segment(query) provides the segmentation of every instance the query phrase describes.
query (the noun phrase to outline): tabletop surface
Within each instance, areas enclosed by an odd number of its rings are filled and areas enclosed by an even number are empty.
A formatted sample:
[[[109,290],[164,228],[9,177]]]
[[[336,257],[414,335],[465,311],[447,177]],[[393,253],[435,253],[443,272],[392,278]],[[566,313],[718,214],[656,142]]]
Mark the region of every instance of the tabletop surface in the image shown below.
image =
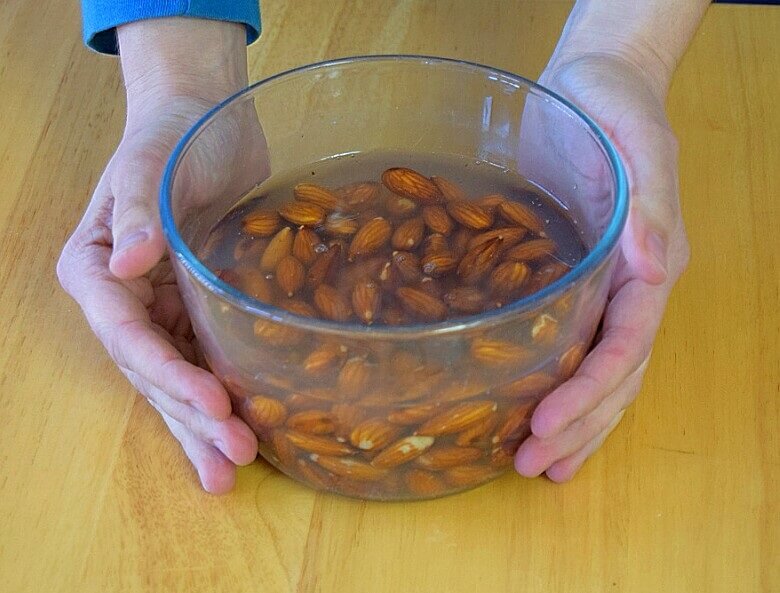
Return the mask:
[[[410,592],[780,592],[780,441],[780,269],[780,8],[713,5],[676,75],[669,100],[670,117],[681,144],[681,193],[693,255],[690,267],[671,298],[642,393],[606,444],[568,485],[508,475],[477,490],[436,501],[404,504],[367,503],[309,491],[259,462],[239,471],[236,491],[220,498],[207,495],[161,420],[115,368],[56,279],[53,268],[62,244],[75,225],[124,126],[123,94],[115,60],[87,52],[81,45],[77,2],[0,2],[0,292],[0,590],[7,592],[118,591],[393,593]],[[263,0],[265,34],[249,51],[251,80],[321,59],[368,53],[436,54],[475,61],[534,77],[542,70],[570,8],[570,2],[364,1]]]

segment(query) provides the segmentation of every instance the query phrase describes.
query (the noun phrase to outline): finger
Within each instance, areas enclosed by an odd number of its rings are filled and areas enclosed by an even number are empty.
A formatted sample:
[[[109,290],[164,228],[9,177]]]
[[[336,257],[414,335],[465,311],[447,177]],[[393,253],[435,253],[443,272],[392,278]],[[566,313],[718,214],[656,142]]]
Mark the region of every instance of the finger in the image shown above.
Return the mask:
[[[163,412],[184,426],[195,438],[216,448],[232,462],[237,465],[247,465],[255,460],[257,453],[257,438],[251,429],[235,415],[223,420],[214,420],[199,413],[172,398],[157,388],[149,384],[141,377],[131,372],[126,372],[128,377],[135,387],[149,399],[157,409]]]
[[[571,480],[590,456],[599,449],[609,435],[617,426],[624,415],[624,411],[620,411],[613,419],[607,427],[598,435],[579,450],[573,454],[551,465],[546,471],[546,475],[553,481],[559,483],[565,482]]]
[[[178,440],[197,472],[204,490],[212,494],[223,494],[229,492],[235,485],[235,465],[214,447],[197,439],[180,423],[169,416],[162,410],[158,409],[164,421],[173,435]]]
[[[519,474],[529,477],[537,477],[556,462],[573,454],[593,439],[607,427],[612,419],[632,402],[640,388],[645,369],[644,365],[624,382],[618,391],[606,398],[598,408],[583,418],[575,422],[560,434],[548,439],[541,439],[533,434],[521,444],[515,458],[515,466]]]
[[[662,317],[668,294],[667,286],[653,286],[636,279],[624,285],[608,304],[605,314],[601,339],[592,351],[588,354],[575,374],[540,402],[532,417],[531,424],[532,433],[541,438],[550,438],[566,429],[571,423],[583,417],[598,407],[603,399],[615,391],[627,377],[637,370],[649,354]]]

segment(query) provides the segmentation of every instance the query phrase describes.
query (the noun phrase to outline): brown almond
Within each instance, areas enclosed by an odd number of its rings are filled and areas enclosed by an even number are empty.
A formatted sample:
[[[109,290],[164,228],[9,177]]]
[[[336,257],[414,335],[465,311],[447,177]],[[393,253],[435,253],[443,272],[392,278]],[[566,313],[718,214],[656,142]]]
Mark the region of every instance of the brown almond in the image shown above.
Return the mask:
[[[295,449],[292,444],[287,438],[285,431],[276,429],[272,433],[270,441],[273,452],[281,464],[283,466],[287,468],[294,467],[297,461],[297,457]]]
[[[338,438],[348,439],[353,429],[362,421],[365,416],[365,410],[362,406],[346,403],[338,403],[333,405],[330,411],[335,420],[336,426],[336,434]]]
[[[271,302],[273,299],[273,288],[269,280],[259,271],[255,269],[246,269],[241,271],[237,279],[237,287],[246,294],[258,300],[265,302]]]
[[[548,285],[557,280],[567,273],[571,269],[567,265],[561,262],[554,262],[540,268],[533,274],[524,291],[531,294],[544,288]]]
[[[316,399],[298,392],[294,392],[289,394],[285,400],[285,403],[289,409],[299,411],[316,407],[320,402]]]
[[[481,338],[476,338],[471,343],[470,350],[472,357],[479,362],[486,365],[495,367],[509,365],[521,365],[527,363],[533,359],[533,355],[529,350],[522,346],[504,340]]]
[[[541,344],[553,344],[558,334],[558,321],[551,315],[546,313],[540,315],[535,319],[531,328],[531,336],[534,343]]]
[[[474,462],[481,458],[484,452],[481,449],[472,447],[450,446],[444,446],[440,447],[433,447],[420,456],[415,460],[415,464],[427,470],[438,471],[457,466]]]
[[[369,325],[379,319],[382,300],[380,287],[377,282],[369,278],[364,278],[356,283],[353,288],[351,297],[353,310],[358,318],[364,323]]]
[[[311,460],[336,476],[350,478],[354,480],[365,481],[377,481],[384,478],[387,472],[366,462],[351,458],[324,456],[326,455],[311,455]]]
[[[293,187],[293,193],[296,200],[313,204],[327,211],[331,211],[336,210],[339,206],[339,198],[337,194],[331,190],[323,186],[312,183],[299,183]]]
[[[421,261],[422,272],[433,277],[440,277],[445,275],[454,270],[458,265],[458,261],[449,251],[439,251],[424,256]]]
[[[429,418],[435,414],[439,408],[439,404],[420,404],[399,409],[389,414],[387,418],[391,423],[405,426],[416,425]]]
[[[310,434],[293,430],[287,430],[286,435],[287,439],[296,447],[305,451],[321,455],[335,456],[350,455],[356,453],[353,449],[347,445],[329,437]]]
[[[559,358],[558,371],[561,378],[567,379],[573,375],[584,358],[587,351],[587,345],[581,342],[572,346],[563,353]]]
[[[499,264],[491,273],[488,284],[493,294],[500,297],[504,297],[512,294],[519,290],[530,276],[531,272],[527,265],[521,262],[511,261],[506,261]]]
[[[254,335],[269,345],[277,347],[293,346],[299,343],[304,335],[298,330],[281,324],[276,322],[264,319],[258,319],[254,322],[253,329]]]
[[[395,293],[402,307],[410,314],[418,319],[427,320],[441,320],[446,316],[447,310],[446,306],[438,299],[421,290],[409,287],[400,287]]]
[[[425,436],[413,435],[401,439],[389,445],[370,462],[374,467],[386,469],[399,466],[412,460],[422,454],[434,444],[435,439],[431,436]]]
[[[363,225],[354,236],[349,247],[349,258],[353,259],[358,256],[364,256],[375,252],[386,244],[390,239],[392,232],[391,224],[385,219],[381,217],[375,217]]]
[[[433,203],[441,200],[443,196],[438,187],[429,179],[418,172],[408,168],[389,168],[382,175],[382,183],[391,191],[402,196],[415,200],[421,203]]]
[[[310,486],[319,490],[332,491],[335,483],[336,479],[323,468],[319,466],[313,461],[300,458],[296,460],[295,468],[297,472],[297,476],[305,483]]]
[[[505,251],[520,242],[527,233],[527,230],[523,227],[514,226],[516,227],[503,227],[486,231],[473,236],[469,241],[467,249],[470,250],[475,248],[484,243],[496,238],[501,238],[501,248]]]
[[[303,264],[290,254],[281,259],[276,268],[275,276],[277,283],[285,295],[291,297],[303,287],[305,280],[305,276],[306,272]]]
[[[335,321],[345,322],[351,317],[352,309],[350,305],[340,292],[331,286],[326,284],[321,284],[314,289],[313,298],[314,305],[325,318]]]
[[[304,301],[296,299],[286,299],[279,302],[279,307],[294,314],[309,318],[314,318],[318,316],[315,310],[311,305]]]
[[[489,386],[484,380],[470,376],[455,379],[443,386],[439,386],[439,391],[435,398],[437,402],[454,402],[472,398],[482,394],[488,390]]]
[[[538,397],[546,394],[552,390],[558,381],[555,377],[543,371],[539,371],[527,375],[516,380],[493,388],[490,393],[498,397],[519,399],[531,397]]]
[[[391,260],[402,282],[407,283],[416,283],[421,279],[422,275],[421,267],[419,258],[411,252],[405,251],[394,251]]]
[[[461,447],[465,447],[472,446],[476,444],[486,444],[490,434],[495,428],[498,422],[498,417],[494,414],[479,422],[475,423],[458,434],[455,440],[455,444]]]
[[[397,218],[401,218],[411,216],[416,213],[418,206],[416,202],[406,197],[405,197],[392,194],[385,199],[385,208],[390,215]]]
[[[303,360],[302,367],[304,371],[307,375],[319,377],[325,375],[330,372],[339,367],[346,353],[346,349],[334,342],[326,342],[321,344],[311,351],[307,357]]]
[[[401,282],[397,271],[392,261],[387,261],[382,266],[378,275],[378,279],[381,286],[385,291],[392,291]]]
[[[353,446],[364,451],[373,451],[380,450],[397,437],[400,431],[398,427],[391,424],[382,418],[372,418],[362,422],[356,426],[350,435],[350,441]]]
[[[336,424],[335,419],[332,414],[324,411],[315,409],[302,411],[292,415],[287,420],[286,425],[291,429],[305,433],[319,435],[332,434],[335,430]]]
[[[489,212],[471,202],[465,201],[447,202],[447,211],[451,217],[464,226],[476,230],[484,230],[489,228],[493,222],[493,217]]]
[[[485,310],[485,302],[486,298],[484,292],[475,287],[469,286],[453,288],[444,295],[443,300],[450,308],[461,313],[477,313]]]
[[[284,227],[274,235],[262,255],[260,261],[260,269],[265,272],[273,272],[276,268],[278,264],[283,258],[291,253],[293,238],[292,230],[288,227]]]
[[[395,250],[413,250],[419,245],[423,238],[425,224],[422,218],[418,217],[414,217],[405,221],[398,226],[394,232],[391,239],[391,244]]]
[[[454,467],[446,470],[443,475],[445,479],[452,487],[463,488],[473,487],[483,483],[495,477],[496,473],[495,469],[488,466],[480,465],[464,465],[466,466]]]
[[[245,232],[251,235],[264,237],[273,235],[278,229],[281,223],[281,220],[277,212],[269,209],[261,209],[254,211],[245,217],[242,222],[242,227]]]
[[[342,398],[347,400],[355,398],[365,391],[371,384],[375,374],[375,366],[371,364],[361,357],[353,357],[345,362],[338,375],[337,386]]]
[[[315,259],[317,255],[316,247],[322,242],[316,232],[308,228],[302,227],[296,232],[292,247],[292,255],[294,256],[305,265],[310,265]]]
[[[339,264],[341,251],[340,245],[335,245],[322,252],[317,254],[306,275],[306,286],[311,289],[315,289],[319,286],[332,280]]]
[[[350,237],[356,233],[359,229],[359,225],[356,216],[339,212],[335,212],[328,215],[324,223],[323,228],[327,234],[342,237]]]
[[[276,399],[259,395],[255,395],[248,400],[244,408],[248,423],[254,428],[267,429],[277,427],[284,423],[287,416],[287,408],[283,403]]]
[[[446,237],[438,233],[432,233],[424,240],[423,249],[424,256],[427,256],[439,253],[447,253],[450,251],[448,241]]]
[[[521,441],[531,433],[530,426],[530,420],[535,404],[531,401],[526,401],[515,406],[506,413],[501,424],[492,440],[493,444],[497,445],[513,455]]]
[[[528,229],[535,234],[539,235],[543,235],[544,229],[544,224],[539,216],[529,207],[516,201],[504,200],[497,207],[497,212],[509,223],[522,226]]]
[[[467,199],[468,197],[464,190],[459,185],[447,178],[439,176],[432,176],[431,180],[438,188],[446,201],[462,201]]]
[[[556,243],[550,239],[546,238],[538,238],[526,241],[507,250],[504,256],[507,260],[530,262],[538,260],[553,255],[557,249]]]
[[[419,497],[434,497],[439,496],[448,490],[445,482],[439,477],[430,472],[413,468],[404,475],[405,484],[411,493]]]
[[[439,436],[459,432],[471,425],[493,414],[497,408],[496,402],[486,400],[463,403],[431,418],[418,428],[416,434],[432,436]]]
[[[409,316],[401,309],[395,306],[385,306],[382,311],[382,320],[384,324],[392,326],[404,325],[410,322]]]
[[[378,197],[380,189],[379,183],[371,182],[360,182],[341,187],[337,192],[341,199],[348,209],[353,210],[361,209],[367,207]]]
[[[315,227],[323,223],[326,216],[326,212],[321,206],[306,202],[290,202],[281,206],[278,211],[280,216],[289,222],[297,226]]]
[[[502,241],[500,238],[496,238],[471,250],[466,254],[458,265],[457,274],[465,284],[476,284],[491,272],[493,267],[496,262]]]
[[[465,227],[462,227],[453,234],[451,244],[451,251],[454,256],[459,259],[463,257],[469,250],[469,244],[475,235],[475,231]]]
[[[506,197],[501,194],[488,194],[477,199],[473,202],[482,208],[492,213],[497,209],[500,204],[506,201]]]
[[[502,470],[513,465],[514,459],[513,454],[504,450],[502,447],[498,446],[491,451],[490,465],[497,470]]]
[[[426,226],[434,233],[438,233],[445,236],[449,235],[456,226],[448,214],[444,207],[436,205],[430,205],[424,207],[422,211],[422,217]]]
[[[441,299],[444,293],[444,289],[440,281],[434,278],[425,275],[420,281],[418,286],[421,290],[438,299]]]

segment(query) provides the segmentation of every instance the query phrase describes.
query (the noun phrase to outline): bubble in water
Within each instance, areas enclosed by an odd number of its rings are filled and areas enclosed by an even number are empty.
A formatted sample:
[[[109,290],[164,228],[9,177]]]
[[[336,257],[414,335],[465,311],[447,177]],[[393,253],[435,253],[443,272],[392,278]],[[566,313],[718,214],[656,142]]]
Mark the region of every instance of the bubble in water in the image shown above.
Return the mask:
[[[321,254],[326,252],[328,251],[328,247],[327,245],[323,243],[318,243],[314,248],[315,253]]]

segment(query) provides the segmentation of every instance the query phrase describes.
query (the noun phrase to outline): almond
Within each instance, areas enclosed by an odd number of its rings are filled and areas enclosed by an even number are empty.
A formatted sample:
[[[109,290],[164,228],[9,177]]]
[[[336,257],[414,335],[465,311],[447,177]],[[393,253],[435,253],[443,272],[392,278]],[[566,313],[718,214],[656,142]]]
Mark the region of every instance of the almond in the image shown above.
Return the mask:
[[[337,194],[329,189],[317,184],[311,183],[298,183],[293,189],[293,193],[296,200],[313,204],[327,211],[333,211],[339,207],[339,198]]]
[[[405,283],[416,283],[421,279],[422,273],[419,258],[411,252],[405,251],[395,251],[392,255],[392,263],[398,273],[399,278]]]
[[[416,425],[434,415],[439,409],[439,404],[422,404],[403,408],[390,413],[387,418],[391,423],[405,426]]]
[[[531,336],[534,343],[541,344],[553,344],[556,338],[558,331],[558,321],[552,316],[546,313],[538,316],[534,321],[531,330]]]
[[[436,402],[453,402],[471,398],[482,394],[488,390],[489,386],[484,380],[470,376],[459,378],[451,381],[440,389],[436,397]]]
[[[441,251],[425,255],[421,261],[422,268],[422,272],[433,277],[440,277],[445,275],[454,270],[458,265],[458,261],[449,251]]]
[[[447,236],[452,232],[455,226],[453,221],[442,206],[434,205],[423,207],[422,213],[422,217],[426,226],[434,233],[438,233]]]
[[[456,183],[446,178],[439,176],[432,176],[431,180],[437,187],[446,201],[462,201],[467,199],[467,196],[464,190]]]
[[[305,265],[310,265],[315,259],[317,255],[316,247],[321,243],[320,238],[315,231],[302,227],[296,232],[292,247],[292,255],[294,256]]]
[[[319,377],[325,375],[339,367],[347,349],[334,342],[325,342],[314,349],[304,360],[302,364],[302,368],[307,375]]]
[[[462,259],[458,267],[457,273],[465,284],[475,284],[489,274],[495,264],[502,240],[498,237],[469,251]]]
[[[470,351],[473,358],[483,364],[490,366],[521,365],[527,363],[533,359],[533,353],[524,347],[507,341],[494,339],[476,338],[471,343]]]
[[[527,230],[523,227],[503,227],[486,231],[473,236],[469,241],[467,246],[468,250],[473,249],[484,243],[496,238],[501,238],[501,248],[505,251],[520,242],[527,233]]]
[[[529,240],[517,245],[505,252],[505,259],[510,260],[528,262],[536,261],[554,254],[557,248],[556,243],[550,239],[543,238]]]
[[[435,233],[430,235],[425,239],[423,248],[425,257],[439,253],[447,253],[450,251],[447,238],[438,233]]]
[[[341,237],[349,237],[355,234],[359,228],[359,224],[355,216],[338,212],[328,214],[323,227],[326,233]]]
[[[296,451],[283,430],[274,430],[270,440],[273,452],[283,467],[289,468],[294,467],[297,460]]]
[[[317,309],[326,319],[343,322],[348,320],[351,316],[352,310],[351,306],[338,290],[326,284],[321,284],[314,289],[313,298],[314,303]]]
[[[466,466],[454,467],[444,472],[444,478],[452,487],[463,488],[473,487],[483,483],[495,477],[496,472],[493,468],[482,465],[464,465]]]
[[[434,444],[435,439],[431,436],[421,436],[416,435],[403,438],[389,445],[370,462],[374,467],[386,469],[398,466],[408,462],[414,459],[423,453]]]
[[[336,423],[336,435],[340,438],[347,439],[353,430],[363,419],[365,415],[364,408],[360,406],[346,403],[338,403],[333,405],[330,411],[334,418]]]
[[[461,313],[477,313],[485,310],[485,294],[480,290],[474,287],[468,286],[454,288],[446,293],[443,300],[449,307]]]
[[[375,372],[375,366],[371,364],[361,357],[354,357],[346,361],[339,373],[337,384],[342,398],[347,399],[353,399],[362,393],[371,385]]]
[[[417,210],[417,203],[409,198],[392,194],[385,200],[385,208],[389,214],[397,218],[401,218],[413,215]]]
[[[514,461],[513,454],[504,450],[501,446],[492,448],[490,463],[493,468],[502,469],[512,466]]]
[[[391,244],[395,250],[413,250],[419,245],[423,238],[425,224],[422,218],[418,217],[414,217],[405,221],[398,226],[394,232],[391,239]]]
[[[245,412],[248,423],[255,429],[265,429],[274,428],[283,424],[287,416],[287,408],[283,403],[276,399],[259,395],[255,395],[246,401]]]
[[[273,288],[271,284],[262,273],[254,269],[243,270],[237,279],[237,287],[246,294],[258,300],[265,302],[271,302],[273,299]]]
[[[278,211],[280,216],[289,222],[297,226],[315,227],[323,223],[326,216],[326,212],[321,206],[306,202],[290,202],[281,206]]]
[[[336,440],[328,437],[310,434],[293,430],[287,430],[286,435],[287,439],[296,447],[310,453],[333,456],[350,455],[356,452],[351,447]]]
[[[444,289],[440,281],[429,276],[425,276],[420,280],[419,289],[438,299],[441,299],[444,293]]]
[[[587,347],[585,343],[580,342],[572,346],[563,353],[559,358],[558,371],[561,378],[567,379],[573,375],[584,358],[587,351]]]
[[[386,244],[390,239],[392,232],[392,228],[389,222],[385,219],[381,217],[375,217],[363,225],[354,236],[349,247],[349,257],[351,260],[358,256],[368,255],[375,252]]]
[[[382,175],[382,183],[391,191],[402,196],[415,200],[421,203],[433,203],[441,200],[443,196],[440,190],[431,180],[419,173],[411,169],[405,168],[392,168],[386,170]]]
[[[530,426],[530,420],[534,407],[534,402],[523,402],[510,409],[505,415],[501,424],[492,440],[493,444],[501,446],[507,452],[514,454],[521,441],[531,433]]]
[[[508,222],[512,224],[522,226],[528,229],[532,232],[538,235],[543,235],[544,229],[544,224],[537,214],[527,206],[516,201],[504,200],[497,207],[498,213]]]
[[[400,282],[398,271],[393,265],[392,261],[387,261],[382,266],[378,275],[378,279],[383,289],[387,291],[392,291]]]
[[[531,274],[530,270],[527,265],[521,262],[511,261],[505,261],[497,266],[492,272],[488,283],[493,294],[502,297],[508,296],[519,290]]]
[[[498,422],[498,416],[494,414],[470,426],[458,434],[455,440],[456,445],[463,447],[468,447],[479,443],[486,444],[489,434],[494,430]]]
[[[445,492],[447,488],[443,480],[432,473],[427,471],[417,469],[413,469],[405,473],[404,477],[406,485],[410,492],[416,496],[423,497],[434,497],[439,496]]]
[[[368,463],[356,459],[339,457],[333,457],[322,455],[311,455],[310,459],[328,471],[335,475],[361,481],[376,481],[384,478],[387,472]]]
[[[300,432],[317,435],[331,434],[335,431],[336,425],[335,419],[332,414],[324,411],[315,409],[302,411],[292,415],[287,420],[286,425],[291,429]]]
[[[489,194],[475,200],[474,203],[486,210],[490,212],[494,212],[498,207],[502,203],[506,201],[506,197],[500,194]]]
[[[303,333],[298,330],[281,324],[276,322],[264,319],[258,319],[254,322],[253,331],[255,336],[271,346],[280,347],[293,346],[299,343],[303,337]]]
[[[341,250],[340,245],[335,245],[326,250],[317,254],[315,259],[308,271],[306,277],[306,284],[308,288],[314,289],[321,285],[330,281],[339,265]]]
[[[420,426],[416,432],[421,435],[438,436],[459,432],[471,425],[493,414],[497,410],[496,402],[483,400],[464,403],[451,408],[444,412],[435,416]]]
[[[462,227],[455,232],[452,238],[451,245],[451,251],[456,258],[461,259],[469,250],[468,245],[475,235],[475,231],[472,230],[465,227]]]
[[[298,411],[318,406],[321,403],[316,399],[298,392],[294,392],[289,394],[285,400],[285,402],[289,409]]]
[[[281,259],[290,254],[292,249],[293,237],[292,230],[288,227],[284,227],[274,235],[263,253],[260,260],[260,269],[265,272],[273,272]]]
[[[567,265],[561,262],[554,262],[538,269],[533,275],[527,285],[526,290],[529,294],[540,290],[565,275],[571,269]]]
[[[393,306],[384,307],[382,313],[382,320],[384,324],[392,326],[404,325],[411,321],[404,311],[397,307]]]
[[[358,282],[368,279],[377,280],[387,260],[384,257],[376,256],[375,257],[364,259],[354,262],[342,269],[339,279],[339,284],[346,286],[354,285]]]
[[[465,201],[447,202],[447,211],[451,217],[464,226],[476,230],[484,230],[489,228],[493,222],[493,217],[489,212],[471,202]]]
[[[427,470],[438,471],[452,467],[474,462],[482,457],[483,451],[480,449],[472,447],[448,446],[431,448],[415,460],[415,464]]]
[[[291,297],[304,286],[306,272],[304,266],[293,255],[288,255],[281,259],[277,266],[275,274],[276,280],[283,293]]]
[[[307,302],[295,299],[287,299],[279,302],[279,307],[294,314],[309,318],[313,318],[317,316],[315,309],[310,305]]]
[[[377,282],[369,278],[365,278],[356,283],[353,288],[351,300],[353,309],[357,317],[364,323],[370,325],[379,318],[382,300],[381,291]]]
[[[350,441],[352,445],[361,450],[366,451],[373,451],[382,449],[395,438],[397,437],[400,431],[398,427],[392,425],[382,418],[373,418],[365,421],[356,426],[350,435]]]
[[[335,478],[322,468],[318,466],[313,462],[305,459],[297,459],[296,464],[297,473],[300,479],[310,486],[319,490],[332,491],[335,484]]]
[[[278,229],[281,223],[281,220],[277,212],[267,209],[261,209],[254,211],[245,217],[242,222],[242,227],[245,232],[251,235],[264,237],[273,235]]]
[[[495,387],[491,391],[492,394],[498,397],[522,399],[520,398],[536,397],[544,395],[552,390],[555,386],[557,382],[556,378],[542,371],[538,371],[511,382]]]
[[[407,312],[417,318],[424,320],[441,320],[446,316],[447,310],[446,306],[438,299],[421,290],[409,287],[400,287],[395,293],[400,303]]]
[[[354,210],[363,208],[370,204],[378,197],[380,189],[379,184],[372,182],[361,182],[345,186],[338,190],[338,194],[349,209]]]

